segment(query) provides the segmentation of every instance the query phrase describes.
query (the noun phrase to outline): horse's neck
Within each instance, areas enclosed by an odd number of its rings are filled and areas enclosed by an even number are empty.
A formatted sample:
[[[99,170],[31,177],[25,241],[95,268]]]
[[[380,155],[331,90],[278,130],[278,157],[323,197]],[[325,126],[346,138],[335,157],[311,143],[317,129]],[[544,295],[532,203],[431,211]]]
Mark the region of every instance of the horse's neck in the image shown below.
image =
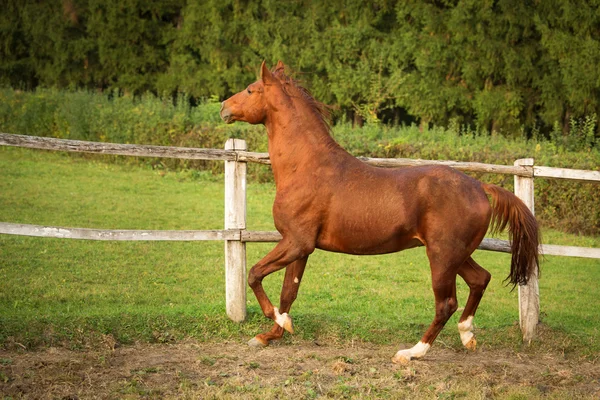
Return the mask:
[[[298,173],[305,173],[315,168],[332,167],[343,162],[346,157],[352,157],[335,142],[322,122],[313,116],[309,118],[294,118],[293,116],[285,119],[281,118],[266,124],[269,140],[269,153],[275,180],[278,186],[286,182],[288,176]]]

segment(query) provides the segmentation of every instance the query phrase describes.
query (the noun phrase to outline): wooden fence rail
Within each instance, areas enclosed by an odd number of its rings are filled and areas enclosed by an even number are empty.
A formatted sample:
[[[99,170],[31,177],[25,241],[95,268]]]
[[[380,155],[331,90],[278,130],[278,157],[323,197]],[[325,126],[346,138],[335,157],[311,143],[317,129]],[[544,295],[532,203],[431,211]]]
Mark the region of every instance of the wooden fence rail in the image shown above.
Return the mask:
[[[64,227],[14,223],[0,222],[0,234],[52,238],[105,241],[217,241],[226,240],[256,243],[277,242],[282,238],[278,231],[253,231],[237,229],[217,230],[116,230]],[[600,259],[600,248],[590,248],[543,244],[539,251],[545,255],[566,256]],[[485,238],[477,249],[481,250],[510,253],[510,242],[501,239]]]
[[[224,150],[91,142],[0,133],[0,145],[50,150],[145,157],[158,157],[199,160],[225,160],[225,217],[224,230],[182,231],[140,230],[107,230],[30,225],[0,222],[0,234],[94,240],[165,240],[190,241],[221,240],[225,242],[226,300],[226,312],[233,321],[243,321],[246,316],[246,255],[245,242],[275,242],[281,239],[279,232],[246,231],[246,163],[270,164],[268,153],[247,152],[245,140],[229,139]],[[428,165],[446,165],[466,172],[482,172],[515,175],[515,192],[533,212],[534,208],[534,177],[600,182],[600,171],[591,171],[535,166],[533,159],[516,160],[513,166],[467,162],[419,160],[411,159],[387,159],[359,157],[364,163],[384,167],[398,167]],[[528,342],[534,337],[536,326],[539,320],[539,288],[536,276],[528,285],[519,287],[519,308],[520,322],[524,340]],[[545,255],[552,255],[600,258],[600,249],[543,244],[541,250]],[[510,253],[510,246],[507,241],[485,238],[478,249]]]
[[[103,143],[32,136],[0,133],[0,145],[59,151],[66,151],[128,156],[169,158],[199,160],[251,162],[263,164],[271,164],[268,153],[249,152],[244,150],[222,149],[210,149],[175,147],[127,144]],[[462,171],[471,172],[484,172],[529,177],[540,177],[586,181],[600,181],[600,171],[593,171],[524,165],[509,166],[470,162],[464,162],[397,158],[393,159],[357,157],[367,164],[383,167],[399,167],[429,165],[446,165]]]

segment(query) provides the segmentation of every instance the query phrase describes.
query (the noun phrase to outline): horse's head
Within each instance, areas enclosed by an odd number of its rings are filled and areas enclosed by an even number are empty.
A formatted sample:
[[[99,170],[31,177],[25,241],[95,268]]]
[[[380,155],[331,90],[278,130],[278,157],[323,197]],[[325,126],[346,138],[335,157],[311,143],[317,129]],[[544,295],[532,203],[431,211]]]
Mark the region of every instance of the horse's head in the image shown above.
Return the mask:
[[[221,118],[227,123],[232,123],[236,121],[241,121],[253,124],[264,123],[269,106],[268,98],[271,97],[273,91],[281,87],[281,83],[277,76],[280,73],[284,71],[284,65],[280,60],[273,73],[268,69],[263,61],[261,68],[261,76],[259,80],[251,84],[244,90],[234,95],[228,99],[222,102],[220,114]]]

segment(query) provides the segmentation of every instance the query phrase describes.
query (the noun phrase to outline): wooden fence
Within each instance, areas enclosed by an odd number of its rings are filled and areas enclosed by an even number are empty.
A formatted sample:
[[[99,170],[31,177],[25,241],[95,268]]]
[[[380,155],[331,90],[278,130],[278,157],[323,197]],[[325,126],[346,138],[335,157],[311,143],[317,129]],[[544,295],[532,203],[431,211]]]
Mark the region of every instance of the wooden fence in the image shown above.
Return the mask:
[[[108,230],[30,225],[0,222],[0,234],[95,240],[164,240],[187,241],[220,240],[225,241],[226,305],[227,316],[234,321],[241,323],[246,317],[246,242],[275,242],[282,239],[278,232],[266,232],[250,231],[246,230],[246,167],[248,162],[270,164],[268,153],[248,152],[245,141],[237,139],[228,139],[223,150],[90,142],[0,133],[0,145],[50,150],[147,157],[159,157],[201,160],[221,160],[225,162],[225,221],[223,230],[181,231],[139,230]],[[467,162],[369,158],[360,157],[365,163],[382,167],[399,167],[437,164],[450,166],[456,169],[468,172],[483,172],[513,175],[515,180],[515,192],[533,212],[534,208],[534,177],[600,182],[600,171],[591,171],[535,166],[532,158],[516,160],[513,166],[509,166]],[[519,286],[519,317],[524,340],[528,343],[534,336],[539,317],[539,290],[537,276],[527,285]],[[543,244],[541,250],[546,255],[552,255],[600,258],[600,249]],[[510,253],[510,246],[507,241],[485,238],[478,249]]]

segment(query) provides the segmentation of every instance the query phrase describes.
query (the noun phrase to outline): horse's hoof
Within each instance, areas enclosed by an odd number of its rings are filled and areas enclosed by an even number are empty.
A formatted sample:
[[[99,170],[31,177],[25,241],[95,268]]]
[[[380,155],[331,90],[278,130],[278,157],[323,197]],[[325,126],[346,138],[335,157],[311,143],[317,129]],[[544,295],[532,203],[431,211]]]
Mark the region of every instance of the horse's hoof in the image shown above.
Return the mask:
[[[392,362],[396,364],[405,365],[409,364],[409,360],[410,361],[412,357],[406,352],[405,352],[401,350],[396,353],[392,359]]]
[[[477,346],[477,343],[475,337],[471,338],[469,342],[464,345],[466,349],[470,350],[471,351],[475,351]]]
[[[287,317],[287,318],[284,323],[283,326],[284,329],[291,334],[295,333],[294,332],[293,322],[291,318],[290,317],[286,315]]]
[[[268,346],[268,342],[266,342],[263,340],[257,337],[255,337],[251,339],[246,343],[251,347],[258,348],[263,348]]]

